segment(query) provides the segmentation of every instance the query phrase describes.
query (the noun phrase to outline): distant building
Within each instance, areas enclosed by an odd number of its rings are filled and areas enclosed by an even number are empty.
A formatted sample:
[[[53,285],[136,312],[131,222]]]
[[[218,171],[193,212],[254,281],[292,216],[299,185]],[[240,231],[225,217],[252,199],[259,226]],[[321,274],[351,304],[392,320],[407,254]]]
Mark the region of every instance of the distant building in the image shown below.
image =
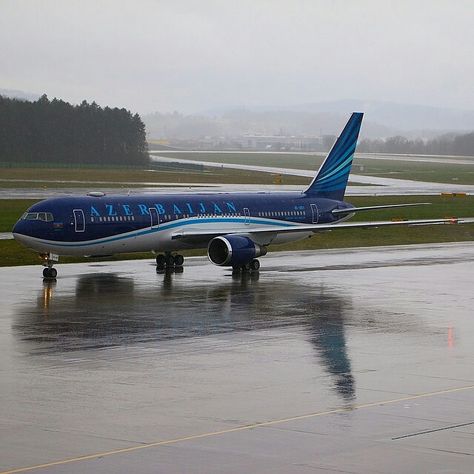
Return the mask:
[[[172,146],[183,149],[206,150],[235,150],[258,151],[295,151],[299,152],[308,151],[323,151],[325,146],[323,137],[292,136],[276,135],[250,135],[245,135],[230,137],[212,137],[208,136],[195,139],[170,139],[168,143]]]
[[[281,151],[316,151],[320,149],[322,144],[322,139],[319,137],[293,136],[272,135],[246,135],[234,138],[233,141],[238,143],[242,149],[256,150]]]

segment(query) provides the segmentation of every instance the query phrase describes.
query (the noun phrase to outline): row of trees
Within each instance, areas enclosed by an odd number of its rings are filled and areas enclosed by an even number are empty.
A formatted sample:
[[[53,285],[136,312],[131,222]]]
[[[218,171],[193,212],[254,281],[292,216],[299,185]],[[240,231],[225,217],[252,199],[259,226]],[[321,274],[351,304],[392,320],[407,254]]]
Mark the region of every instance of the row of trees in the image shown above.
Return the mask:
[[[50,100],[44,95],[34,102],[8,98],[0,96],[0,162],[31,162],[104,165],[109,164],[132,165],[142,165],[149,161],[147,148],[145,126],[138,114],[133,115],[126,109],[99,107],[94,101],[90,104],[85,101],[76,106],[58,99]]]
[[[362,140],[358,145],[357,149],[359,152],[380,153],[411,154],[455,155],[459,155],[474,156],[474,132],[460,135],[449,134],[424,141],[420,139],[411,140],[401,136],[390,137],[384,140],[380,139],[371,140],[367,139]]]

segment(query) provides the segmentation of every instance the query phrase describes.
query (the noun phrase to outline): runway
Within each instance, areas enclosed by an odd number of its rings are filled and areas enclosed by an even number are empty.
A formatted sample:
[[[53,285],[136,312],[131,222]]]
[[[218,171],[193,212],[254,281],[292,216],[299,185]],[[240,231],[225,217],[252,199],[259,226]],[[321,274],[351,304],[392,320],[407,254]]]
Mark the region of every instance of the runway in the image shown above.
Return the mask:
[[[460,165],[474,165],[474,156],[446,155],[427,155],[405,154],[366,153],[357,152],[356,157],[357,161],[366,159],[371,160],[376,159],[394,161],[422,162],[427,163],[436,163]],[[178,156],[183,153],[195,155],[197,157],[204,155],[221,155],[238,153],[244,155],[248,154],[253,155],[291,155],[318,156],[322,158],[326,157],[328,153],[322,152],[298,152],[294,151],[290,152],[284,151],[261,151],[227,150],[168,150],[164,151],[152,150],[149,153],[153,155],[159,155],[164,152],[167,157],[173,157],[174,153]]]
[[[85,195],[91,191],[101,191],[107,194],[120,194],[125,195],[136,194],[161,193],[165,194],[170,193],[231,192],[277,192],[286,191],[301,192],[305,187],[301,185],[267,185],[245,184],[219,184],[191,183],[187,184],[167,183],[166,185],[158,184],[153,187],[144,187],[136,188],[130,191],[123,188],[114,187],[92,186],[88,188],[34,188],[0,189],[0,199],[35,199],[39,200],[61,196],[76,196]],[[452,185],[440,183],[432,183],[384,178],[367,179],[367,183],[376,180],[391,180],[383,184],[349,185],[346,190],[346,198],[350,202],[350,196],[356,196],[429,195],[438,195],[442,193],[453,193],[474,194],[474,186],[468,185]],[[365,177],[358,176],[358,180]]]
[[[182,273],[157,274],[151,260],[59,265],[57,282],[43,283],[40,266],[1,268],[0,373],[2,380],[0,412],[0,472],[102,473],[341,472],[359,473],[430,472],[471,473],[474,460],[474,320],[473,316],[474,242],[271,254],[261,259],[262,268],[259,274],[233,277],[229,270],[213,266],[202,258],[189,258]]]

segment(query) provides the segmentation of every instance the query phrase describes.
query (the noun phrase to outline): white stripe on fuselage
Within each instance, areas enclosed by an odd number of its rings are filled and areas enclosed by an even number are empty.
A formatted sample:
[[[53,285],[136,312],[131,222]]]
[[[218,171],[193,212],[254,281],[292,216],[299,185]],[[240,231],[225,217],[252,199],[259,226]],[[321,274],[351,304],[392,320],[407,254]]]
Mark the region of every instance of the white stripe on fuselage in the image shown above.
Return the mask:
[[[82,256],[87,255],[99,255],[146,251],[172,251],[190,248],[196,248],[196,245],[190,245],[178,240],[172,240],[172,235],[183,230],[202,230],[220,233],[235,233],[242,234],[251,233],[252,229],[267,225],[274,228],[279,226],[283,228],[296,227],[308,224],[256,217],[237,217],[227,218],[220,216],[205,218],[189,218],[177,220],[151,227],[145,227],[129,232],[97,239],[73,242],[67,241],[53,241],[14,233],[15,238],[26,246],[43,253],[47,252],[62,255]],[[302,239],[308,237],[312,232],[306,232],[276,236],[271,243],[283,243]]]

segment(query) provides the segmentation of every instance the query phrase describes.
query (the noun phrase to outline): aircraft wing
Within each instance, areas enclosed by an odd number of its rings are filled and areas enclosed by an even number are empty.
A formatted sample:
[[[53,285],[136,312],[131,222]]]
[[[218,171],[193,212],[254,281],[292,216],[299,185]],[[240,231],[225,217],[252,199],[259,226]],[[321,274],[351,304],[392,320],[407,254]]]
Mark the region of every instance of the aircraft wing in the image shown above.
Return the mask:
[[[362,211],[367,211],[385,209],[393,208],[408,207],[424,205],[431,205],[431,203],[424,202],[422,203],[410,203],[400,204],[382,205],[374,206],[356,207],[340,209],[335,209],[331,211],[333,215],[345,214],[349,214]]]
[[[361,222],[333,224],[318,224],[300,225],[296,224],[280,225],[271,225],[259,227],[253,227],[242,225],[233,229],[229,229],[220,231],[216,230],[184,230],[175,232],[171,237],[172,239],[189,240],[204,240],[223,235],[229,235],[234,234],[254,236],[265,234],[304,233],[312,232],[313,233],[342,229],[357,228],[373,228],[391,226],[409,226],[441,224],[465,224],[474,223],[474,218],[445,218],[441,219],[430,219],[387,221]]]

